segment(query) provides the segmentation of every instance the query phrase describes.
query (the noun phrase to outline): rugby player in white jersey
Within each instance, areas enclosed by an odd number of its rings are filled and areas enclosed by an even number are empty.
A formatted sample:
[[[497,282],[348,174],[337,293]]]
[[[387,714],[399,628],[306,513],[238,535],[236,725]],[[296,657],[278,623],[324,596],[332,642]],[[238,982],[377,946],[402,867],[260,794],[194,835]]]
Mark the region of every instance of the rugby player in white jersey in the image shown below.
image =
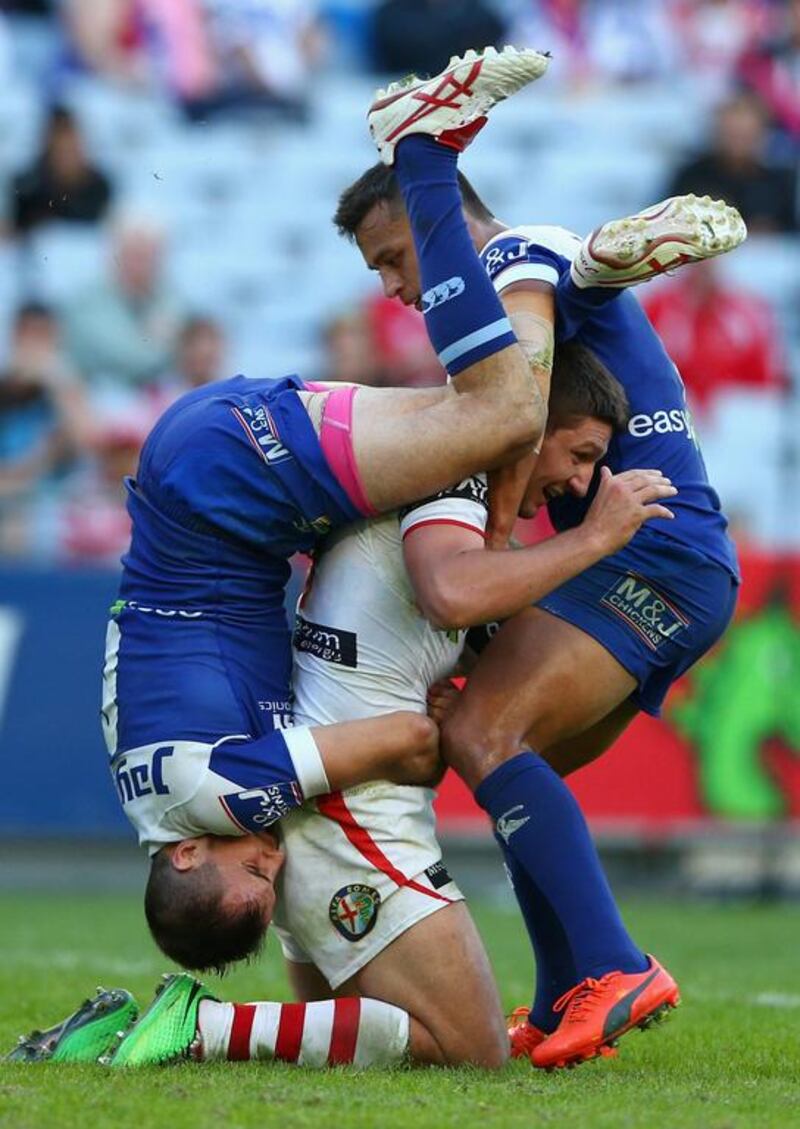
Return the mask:
[[[442,862],[435,832],[431,790],[374,783],[322,798],[282,821],[281,833],[286,854],[275,920],[290,966],[292,982],[302,999],[320,999],[332,991],[386,999],[408,1011],[432,1039],[425,1061],[495,1065],[505,1057],[507,1047],[497,995],[482,946],[459,893]],[[434,498],[335,536],[315,563],[298,611],[295,639],[295,718],[301,723],[327,724],[340,717],[367,718],[398,709],[424,711],[428,686],[457,665],[467,624],[482,622],[498,609],[509,613],[630,538],[643,519],[665,515],[664,507],[635,500],[669,496],[672,489],[656,473],[638,472],[628,478],[607,481],[587,525],[577,537],[490,558],[491,582],[483,568],[489,556],[481,547],[461,560],[465,614],[460,628],[441,629],[422,616],[405,565],[404,550],[442,526],[468,530],[482,545],[487,517],[485,480],[473,477]],[[617,383],[585,349],[569,346],[556,355],[550,429],[544,441],[539,476],[534,474],[525,497],[528,510],[541,504],[549,486],[580,490],[626,417],[626,402]]]

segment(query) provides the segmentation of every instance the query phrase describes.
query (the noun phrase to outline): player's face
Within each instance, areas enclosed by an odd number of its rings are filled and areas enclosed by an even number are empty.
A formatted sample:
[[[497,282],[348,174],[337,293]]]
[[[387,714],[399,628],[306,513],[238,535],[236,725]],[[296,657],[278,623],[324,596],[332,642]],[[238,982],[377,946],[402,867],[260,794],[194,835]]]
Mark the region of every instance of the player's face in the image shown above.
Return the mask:
[[[411,231],[405,212],[401,209],[393,209],[385,202],[380,202],[370,210],[356,230],[356,241],[368,268],[379,273],[386,297],[392,299],[397,298],[405,305],[419,308],[420,298],[420,281],[417,260]]]
[[[567,492],[583,498],[589,489],[596,465],[606,454],[612,433],[611,424],[589,417],[585,417],[575,421],[571,426],[558,428],[547,432],[543,441],[541,451],[520,508],[520,517],[533,517],[544,503]]]
[[[247,905],[257,904],[263,913],[265,925],[271,921],[276,900],[275,881],[284,860],[283,852],[279,849],[276,838],[267,832],[234,838],[208,837],[208,858],[216,867],[225,887],[224,906],[232,911]]]

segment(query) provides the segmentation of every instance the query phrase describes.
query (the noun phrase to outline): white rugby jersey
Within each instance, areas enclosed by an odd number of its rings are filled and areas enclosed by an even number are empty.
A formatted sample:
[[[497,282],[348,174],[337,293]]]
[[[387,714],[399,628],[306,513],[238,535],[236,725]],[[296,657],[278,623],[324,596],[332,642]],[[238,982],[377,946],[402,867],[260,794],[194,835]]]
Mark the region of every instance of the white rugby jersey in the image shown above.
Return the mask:
[[[483,535],[487,520],[487,485],[481,476],[394,515],[349,527],[328,541],[300,604],[294,640],[294,714],[297,724],[312,725],[373,716],[401,709],[425,713],[427,687],[452,669],[462,648],[464,632],[440,632],[419,614],[402,557],[402,538],[421,525],[439,523],[462,525]],[[411,924],[444,903],[461,897],[441,861],[430,789],[376,781],[305,804],[282,820],[280,827],[286,851],[274,924],[291,934],[296,945],[338,986]],[[330,916],[342,895],[352,890],[368,890],[379,919],[366,944],[355,945],[374,925],[342,940],[343,930]],[[402,886],[421,893],[390,912],[386,900]],[[303,959],[290,947],[290,959]]]
[[[307,588],[299,603],[294,638],[294,715],[297,724],[324,724],[345,719],[363,718],[400,709],[424,712],[427,688],[453,668],[463,646],[464,631],[439,631],[420,614],[402,558],[402,538],[421,525],[446,523],[461,525],[484,535],[487,519],[487,488],[484,476],[475,476],[444,492],[393,515],[352,526],[331,538],[315,564]]]

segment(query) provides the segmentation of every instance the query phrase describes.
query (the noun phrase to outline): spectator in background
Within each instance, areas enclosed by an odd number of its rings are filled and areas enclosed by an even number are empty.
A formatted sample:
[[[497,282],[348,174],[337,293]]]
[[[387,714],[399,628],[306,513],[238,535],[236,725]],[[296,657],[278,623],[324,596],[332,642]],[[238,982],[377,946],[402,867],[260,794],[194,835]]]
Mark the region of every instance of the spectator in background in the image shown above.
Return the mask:
[[[757,45],[743,55],[739,65],[739,76],[742,82],[759,97],[766,108],[772,124],[781,136],[783,144],[776,147],[795,159],[800,143],[800,0],[787,0],[783,12],[785,26],[781,35],[775,39]]]
[[[366,301],[365,311],[375,363],[380,371],[380,383],[386,386],[419,387],[442,384],[446,376],[430,343],[421,314],[415,309],[382,295],[376,295]]]
[[[673,79],[676,64],[682,60],[665,0],[525,0],[510,8],[514,18],[510,42],[529,44],[552,52],[553,58],[548,74],[569,85],[571,93],[578,84],[644,81],[669,75]]]
[[[105,78],[125,84],[160,87],[183,103],[207,96],[213,87],[217,77],[200,0],[62,0],[64,19],[74,53],[80,65]]]
[[[705,103],[716,103],[728,92],[740,58],[763,34],[769,22],[769,4],[764,0],[674,0],[672,12],[673,22],[692,70],[693,83],[702,89]]]
[[[643,296],[643,305],[653,325],[678,368],[686,386],[690,407],[697,412],[708,411],[718,393],[733,387],[781,388],[786,386],[785,366],[779,345],[779,335],[771,309],[761,298],[728,284],[716,260],[707,260],[682,273],[679,280],[670,281]]]
[[[126,507],[126,495],[123,478],[135,475],[140,449],[153,423],[148,404],[138,396],[132,395],[127,399],[118,400],[113,410],[106,406],[95,413],[92,439],[79,473],[72,478],[52,509],[43,513],[50,530],[49,556],[72,563],[80,562],[117,567],[130,541],[130,521]]]
[[[217,78],[207,94],[183,101],[188,115],[196,121],[222,113],[268,110],[302,120],[306,116],[308,80],[311,66],[318,62],[324,48],[324,39],[317,13],[317,6],[309,0],[200,0],[206,14],[208,39]]]
[[[74,364],[89,381],[136,385],[156,381],[172,364],[181,318],[179,303],[163,279],[165,239],[162,227],[150,219],[130,216],[117,220],[112,233],[110,276],[74,297],[63,311],[67,347]]]
[[[421,75],[434,74],[445,67],[450,57],[471,48],[479,49],[484,46],[499,43],[505,35],[505,25],[494,6],[481,0],[383,0],[375,10],[373,28],[373,61],[376,71],[392,73],[414,72]]]
[[[227,375],[223,369],[226,345],[224,332],[220,324],[210,317],[199,315],[187,317],[183,323],[178,334],[173,368],[147,390],[154,420],[178,397],[193,389],[216,381]]]
[[[644,82],[674,75],[675,66],[681,59],[681,48],[675,39],[669,13],[663,0],[636,0],[635,4],[627,0],[586,0],[580,6],[587,56],[593,75],[604,81],[618,83]]]
[[[139,18],[135,0],[61,0],[61,15],[71,46],[80,65],[99,76],[122,84],[145,85],[150,81],[151,69],[147,53],[144,31]]]
[[[53,106],[48,115],[41,151],[29,168],[12,179],[8,215],[15,234],[24,234],[41,224],[56,220],[72,223],[97,223],[106,213],[113,193],[107,177],[89,163],[78,123],[70,111],[62,106]]]
[[[18,309],[13,324],[9,354],[0,367],[0,547],[5,551],[26,547],[22,533],[25,506],[72,464],[88,440],[87,418],[82,389],[61,353],[57,322],[51,310],[44,305],[28,303]]]
[[[199,0],[133,0],[138,24],[149,54],[153,75],[157,83],[184,105],[207,97],[211,94],[218,79],[204,14]]]
[[[762,161],[767,138],[765,114],[761,102],[750,93],[739,93],[722,104],[717,111],[716,128],[710,148],[677,170],[667,191],[668,196],[692,193],[722,198],[739,209],[751,232],[792,232],[797,231],[796,194],[796,176],[793,170],[768,166]]]
[[[333,317],[323,328],[324,360],[325,380],[355,383],[376,386],[382,384],[382,375],[377,365],[373,340],[367,315],[363,308],[357,308]]]

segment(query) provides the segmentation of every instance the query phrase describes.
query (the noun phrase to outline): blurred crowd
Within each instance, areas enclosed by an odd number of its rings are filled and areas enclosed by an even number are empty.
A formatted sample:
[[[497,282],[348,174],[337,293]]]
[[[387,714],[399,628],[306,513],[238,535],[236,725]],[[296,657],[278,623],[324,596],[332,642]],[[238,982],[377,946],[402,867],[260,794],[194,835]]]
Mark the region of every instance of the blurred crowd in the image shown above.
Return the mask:
[[[156,215],[128,206],[100,150],[92,150],[71,91],[88,75],[114,89],[149,91],[169,100],[187,133],[213,120],[244,120],[261,132],[273,123],[300,132],[315,128],[311,75],[334,71],[395,77],[407,71],[434,73],[452,53],[493,41],[547,45],[553,54],[552,80],[568,99],[579,92],[590,115],[594,91],[639,89],[691,71],[694,102],[685,111],[711,123],[697,148],[684,152],[661,187],[661,196],[687,192],[720,196],[739,207],[755,240],[798,233],[798,156],[800,152],[800,0],[334,0],[0,0],[0,89],[21,81],[35,88],[41,105],[40,132],[33,158],[20,167],[0,167],[5,203],[0,212],[1,252],[15,250],[24,282],[5,316],[8,330],[0,347],[0,556],[114,564],[129,536],[120,479],[134,470],[140,444],[158,414],[183,391],[228,376],[232,329],[212,303],[197,309],[176,287],[169,270],[170,230]],[[721,392],[734,387],[766,390],[788,401],[793,389],[791,351],[768,301],[729,279],[713,262],[691,269],[640,297],[682,374],[701,428]],[[390,385],[427,385],[443,380],[419,315],[376,292],[340,305],[336,296],[319,327],[320,369],[309,377]],[[102,231],[104,254],[91,279],[83,268],[52,297],[26,268],[42,230]]]

